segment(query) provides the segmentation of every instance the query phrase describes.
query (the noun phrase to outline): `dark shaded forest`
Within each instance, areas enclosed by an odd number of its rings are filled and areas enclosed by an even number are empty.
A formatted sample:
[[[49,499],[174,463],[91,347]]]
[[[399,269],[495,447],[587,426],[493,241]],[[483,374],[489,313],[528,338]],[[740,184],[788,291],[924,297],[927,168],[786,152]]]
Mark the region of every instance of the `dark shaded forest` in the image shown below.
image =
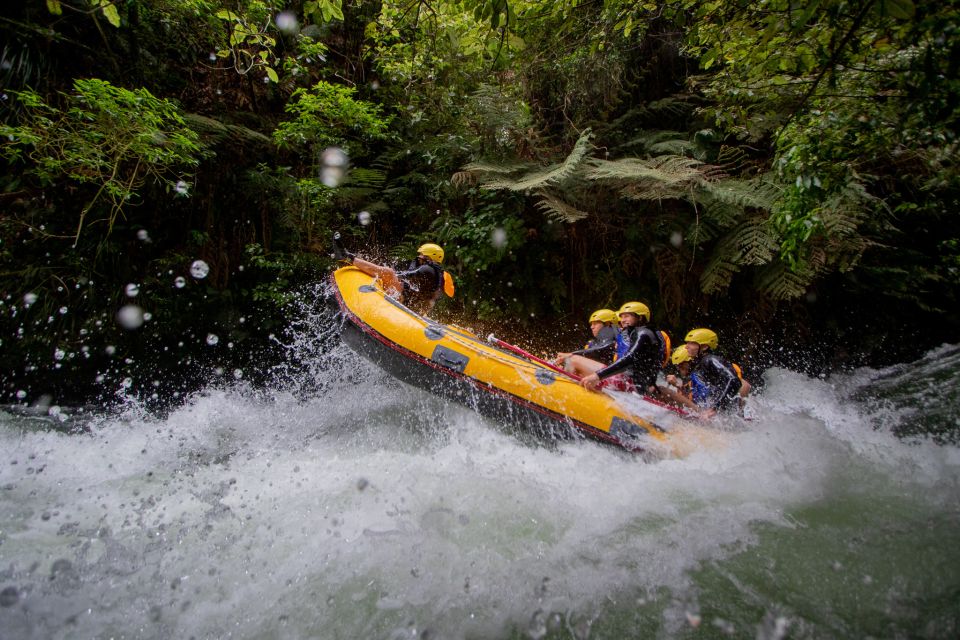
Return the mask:
[[[960,104],[958,2],[676,0],[671,2],[491,0],[303,0],[284,3],[254,0],[11,0],[0,18],[0,388],[4,402],[81,402],[126,390],[161,402],[214,379],[264,381],[288,355],[282,347],[293,311],[334,266],[328,251],[331,231],[340,229],[352,249],[378,260],[407,262],[422,241],[442,244],[459,293],[436,310],[438,319],[487,328],[535,350],[566,348],[583,340],[589,312],[637,299],[651,306],[654,324],[681,338],[693,326],[712,326],[721,336],[720,350],[755,373],[775,364],[819,375],[860,365],[883,366],[911,359],[960,335],[957,129]]]

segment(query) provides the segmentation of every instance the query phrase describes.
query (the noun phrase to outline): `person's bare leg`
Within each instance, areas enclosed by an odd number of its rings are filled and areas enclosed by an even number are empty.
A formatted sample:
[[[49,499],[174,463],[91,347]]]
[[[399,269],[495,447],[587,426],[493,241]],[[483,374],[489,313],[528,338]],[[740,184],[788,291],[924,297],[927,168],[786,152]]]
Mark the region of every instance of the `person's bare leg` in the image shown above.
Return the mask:
[[[564,363],[564,368],[568,371],[582,377],[598,371],[606,366],[605,364],[585,357],[580,355],[571,355]]]
[[[391,268],[380,265],[355,257],[353,260],[353,265],[366,274],[374,277],[380,279],[384,291],[390,295],[399,295],[403,289],[395,271]]]

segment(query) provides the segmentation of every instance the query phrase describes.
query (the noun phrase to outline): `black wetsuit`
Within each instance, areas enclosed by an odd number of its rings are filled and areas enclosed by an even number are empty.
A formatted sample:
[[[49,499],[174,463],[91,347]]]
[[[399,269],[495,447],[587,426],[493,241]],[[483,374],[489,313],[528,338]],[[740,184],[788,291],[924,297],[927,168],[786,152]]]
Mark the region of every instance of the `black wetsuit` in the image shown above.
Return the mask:
[[[600,330],[596,336],[586,344],[584,348],[580,350],[572,352],[572,355],[580,355],[599,362],[609,365],[615,360],[616,352],[616,339],[618,331],[615,327],[605,325]]]
[[[443,268],[431,261],[421,262],[415,260],[407,271],[398,272],[397,275],[402,285],[402,300],[405,305],[421,315],[426,315],[431,310],[433,305],[442,293],[444,281]]]
[[[724,410],[738,407],[737,400],[742,382],[730,363],[715,355],[709,353],[700,357],[695,364],[692,374],[697,376],[707,385],[709,394],[706,406],[719,410]]]
[[[612,364],[597,372],[598,377],[602,380],[621,372],[626,372],[640,393],[645,393],[648,388],[655,385],[657,375],[662,365],[661,343],[656,333],[647,326],[634,326],[621,331],[628,345],[627,351],[622,357]]]

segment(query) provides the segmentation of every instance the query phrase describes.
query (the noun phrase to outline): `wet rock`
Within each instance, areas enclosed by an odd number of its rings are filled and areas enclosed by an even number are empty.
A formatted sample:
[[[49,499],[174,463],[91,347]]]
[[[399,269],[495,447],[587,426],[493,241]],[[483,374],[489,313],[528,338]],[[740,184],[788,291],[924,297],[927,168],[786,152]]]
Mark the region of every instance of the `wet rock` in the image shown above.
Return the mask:
[[[20,595],[18,589],[13,586],[7,586],[0,593],[0,607],[12,607],[19,601]]]

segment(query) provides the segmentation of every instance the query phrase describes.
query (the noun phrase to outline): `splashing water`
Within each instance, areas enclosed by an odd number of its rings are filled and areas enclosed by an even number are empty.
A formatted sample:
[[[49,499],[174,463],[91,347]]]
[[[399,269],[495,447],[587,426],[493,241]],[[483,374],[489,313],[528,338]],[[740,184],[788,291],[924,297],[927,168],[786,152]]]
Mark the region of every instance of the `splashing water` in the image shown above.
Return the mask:
[[[785,370],[770,371],[748,430],[724,435],[718,447],[650,464],[617,449],[585,441],[543,442],[528,436],[521,425],[502,426],[387,377],[338,343],[338,318],[305,306],[289,337],[292,364],[276,371],[274,385],[257,391],[241,380],[207,389],[164,417],[149,416],[133,398],[120,413],[95,412],[82,418],[0,413],[0,630],[15,638],[103,637],[446,637],[587,638],[672,637],[706,633],[708,637],[953,637],[959,622],[954,596],[960,588],[960,456],[956,447],[898,440],[890,430],[915,418],[892,406],[857,399],[924,376],[922,365],[895,372],[864,371],[832,380],[813,380]],[[935,375],[957,381],[960,363]]]

